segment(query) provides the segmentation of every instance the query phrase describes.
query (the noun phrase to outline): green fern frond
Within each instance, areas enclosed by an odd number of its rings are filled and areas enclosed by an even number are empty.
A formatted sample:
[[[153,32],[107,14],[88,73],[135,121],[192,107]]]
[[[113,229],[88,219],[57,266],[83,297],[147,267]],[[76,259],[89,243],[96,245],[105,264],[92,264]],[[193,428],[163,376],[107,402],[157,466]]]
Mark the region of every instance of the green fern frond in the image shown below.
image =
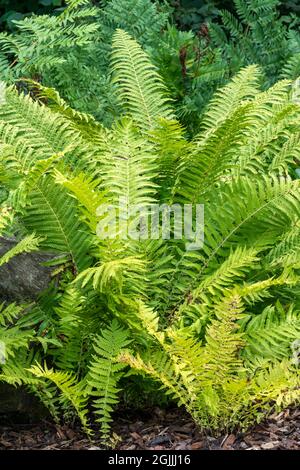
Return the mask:
[[[20,314],[24,311],[24,307],[20,306],[18,306],[14,303],[12,303],[6,306],[3,302],[0,306],[0,322],[1,328],[14,323],[13,322],[14,320],[19,318]]]
[[[257,397],[259,403],[266,406],[266,402],[274,401],[279,412],[284,407],[299,403],[300,392],[299,385],[300,384],[299,371],[292,366],[288,360],[285,360],[280,363],[276,363],[258,373],[254,380],[255,385],[253,395]]]
[[[243,317],[243,312],[244,308],[239,295],[228,295],[228,297],[223,299],[215,308],[215,313],[216,317],[207,328],[205,339],[206,339],[205,356],[206,370],[205,374],[209,376],[214,383],[219,384],[226,382],[226,377],[230,376],[233,381],[234,372],[238,371],[242,365],[241,361],[238,357],[238,353],[240,349],[244,344],[244,340],[241,333],[238,330],[237,321]]]
[[[27,349],[29,344],[33,337],[33,331],[27,330],[22,330],[16,326],[10,326],[12,327],[0,328],[0,341],[3,349],[1,352],[4,356],[1,361],[6,361],[11,358],[14,358],[18,350],[23,349],[23,348]]]
[[[147,56],[137,42],[130,37],[125,31],[118,29],[115,34],[113,40],[112,67],[115,74],[114,81],[117,85],[119,89],[119,95],[124,107],[132,116],[135,121],[140,125],[143,130],[148,131],[154,127],[157,118],[172,118],[173,114],[170,108],[166,89],[159,75]]]
[[[0,267],[4,264],[9,262],[11,258],[12,258],[23,253],[27,253],[32,252],[37,250],[42,239],[35,236],[35,234],[30,234],[32,235],[29,235],[19,242],[12,248],[3,255],[0,259]]]
[[[215,112],[220,114],[220,119],[213,113],[210,124],[214,127],[209,127],[210,111],[208,111],[208,118],[207,129],[202,131],[196,138],[194,150],[180,162],[175,190],[180,201],[195,203],[218,182],[222,182],[231,172],[232,166],[237,166],[236,155],[240,158],[246,158],[248,162],[255,159],[261,158],[262,148],[261,140],[257,142],[257,146],[253,145],[259,136],[264,139],[263,145],[266,145],[265,129],[268,124],[272,125],[272,132],[274,132],[274,124],[278,125],[280,121],[297,112],[295,106],[291,105],[289,95],[290,82],[281,81],[265,92],[259,92],[252,83],[253,94],[252,99],[237,101],[232,112],[228,115],[230,95],[231,90],[227,91],[227,87],[220,90]],[[247,81],[248,67],[237,76],[235,87],[238,92],[245,88],[249,91],[251,87]],[[272,149],[273,139],[268,142],[273,154],[272,158],[276,158],[276,153],[281,151],[282,142],[279,142],[276,152]],[[213,126],[219,120],[221,124]],[[285,125],[287,128],[289,122],[285,121]],[[224,108],[225,115],[220,111]],[[251,164],[249,168],[251,173]]]
[[[45,363],[44,368],[39,364],[32,366],[29,370],[35,377],[46,379],[54,383],[61,392],[61,402],[63,406],[66,406],[66,401],[69,401],[74,408],[80,420],[85,431],[89,434],[91,433],[86,415],[87,413],[86,404],[87,400],[81,383],[70,373],[63,371],[55,371],[47,367]]]
[[[68,178],[56,169],[55,174],[55,181],[65,187],[69,192],[79,203],[79,209],[82,215],[82,219],[87,223],[93,233],[96,233],[96,229],[99,222],[97,215],[100,206],[106,203],[105,193],[99,191],[100,182],[96,179],[94,179],[83,173],[80,173],[72,178]]]
[[[252,65],[243,70],[227,85],[216,93],[215,96],[209,105],[208,109],[203,118],[202,124],[202,128],[205,133],[203,138],[207,138],[207,135],[215,132],[218,127],[234,113],[244,100],[253,98],[259,91],[259,81],[261,77],[261,73],[258,67],[254,65]]]
[[[57,350],[55,361],[58,367],[62,370],[74,371],[78,374],[83,366],[82,362],[83,358],[83,352],[85,336],[87,333],[88,319],[84,317],[84,311],[83,313],[85,298],[81,292],[71,286],[64,294],[60,300],[59,306],[55,307],[55,312],[59,318],[59,323],[57,327],[57,335],[61,340],[61,346]]]
[[[291,346],[292,342],[300,337],[300,313],[294,310],[292,305],[287,312],[279,306],[275,309],[274,305],[267,307],[259,314],[252,316],[244,327],[246,346],[243,351],[243,357],[248,360],[260,358],[272,360],[276,359],[280,360],[291,355]]]
[[[188,409],[189,403],[189,397],[186,389],[183,385],[171,359],[169,357],[167,353],[163,351],[151,351],[142,358],[140,355],[134,356],[128,352],[124,352],[119,355],[118,360],[134,369],[150,376],[156,381],[160,382],[168,395],[170,395],[177,400],[180,405],[185,405]]]
[[[130,342],[127,331],[121,328],[117,322],[113,321],[108,329],[103,330],[101,336],[99,334],[94,340],[94,349],[95,353],[89,366],[89,371],[87,377],[87,383],[91,390],[90,394],[93,398],[93,404],[97,418],[97,422],[101,423],[101,433],[103,438],[107,440],[110,433],[111,414],[113,410],[113,406],[118,403],[118,396],[120,389],[118,384],[123,374],[124,364],[118,363],[117,359],[122,350],[128,346]]]
[[[80,7],[85,6],[90,4],[90,0],[66,0],[67,7],[64,11],[63,13],[68,13]]]
[[[5,206],[3,205],[0,209],[0,234],[1,236],[4,230],[11,221],[12,219],[12,210],[10,207],[9,209]]]
[[[40,245],[43,248],[50,251],[70,254],[72,260],[79,271],[83,269],[90,263],[89,250],[90,244],[88,235],[84,225],[78,220],[76,203],[60,185],[55,184],[54,180],[49,174],[37,180],[29,198],[29,203],[24,217],[24,221],[27,228],[36,232],[37,235],[44,238]]]
[[[273,247],[266,256],[265,262],[269,264],[271,268],[282,266],[291,266],[295,264],[299,263],[300,245],[300,227],[298,221],[294,221],[296,222],[277,240],[277,244]]]
[[[33,158],[36,160],[40,158],[48,158],[55,154],[64,150],[66,142],[70,143],[75,137],[74,131],[71,129],[67,121],[63,122],[59,117],[46,108],[33,101],[28,95],[17,94],[16,90],[12,88],[8,88],[6,92],[6,101],[5,105],[1,106],[0,115],[1,124],[3,125],[2,136],[6,138],[5,130],[13,127],[15,134],[14,138],[17,142],[13,144],[15,147],[19,140],[23,143],[23,151],[26,157],[26,148],[34,152]]]
[[[83,287],[91,281],[94,289],[102,292],[106,292],[109,285],[114,284],[120,292],[127,277],[128,280],[135,277],[145,276],[146,271],[145,268],[145,262],[141,259],[133,257],[128,257],[124,258],[118,258],[104,263],[98,267],[88,269],[80,273],[76,278],[76,282],[82,282]]]
[[[104,180],[103,187],[108,193],[109,201],[113,204],[118,205],[123,201],[126,206],[137,206],[142,207],[155,202],[155,195],[157,191],[157,186],[154,181],[157,175],[158,169],[158,164],[157,159],[153,145],[145,143],[145,139],[139,134],[138,130],[129,119],[124,119],[115,126],[110,142],[110,144],[103,158],[103,172]]]

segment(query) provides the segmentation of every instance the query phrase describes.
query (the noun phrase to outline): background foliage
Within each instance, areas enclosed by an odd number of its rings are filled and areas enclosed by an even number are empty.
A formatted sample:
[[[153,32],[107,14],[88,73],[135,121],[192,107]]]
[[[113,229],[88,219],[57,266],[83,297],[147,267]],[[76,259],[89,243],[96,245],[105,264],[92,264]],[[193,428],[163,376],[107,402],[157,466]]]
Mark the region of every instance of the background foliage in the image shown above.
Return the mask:
[[[7,80],[14,81],[23,77],[36,79],[46,85],[55,87],[72,106],[81,111],[90,113],[109,124],[120,110],[114,98],[113,86],[108,79],[110,74],[109,63],[112,35],[116,28],[120,27],[136,38],[149,54],[158,68],[176,103],[176,112],[192,134],[196,130],[205,107],[213,92],[246,65],[256,63],[263,67],[265,75],[263,79],[265,88],[281,77],[296,79],[300,73],[300,59],[299,18],[294,15],[280,16],[280,0],[269,0],[267,4],[261,0],[231,1],[230,9],[233,13],[223,10],[207,17],[195,30],[182,31],[175,26],[172,15],[173,9],[164,2],[145,0],[106,0],[100,4],[90,1],[84,2],[85,8],[80,12],[70,6],[66,15],[60,16],[29,17],[16,23],[14,33],[0,35],[0,74]],[[129,8],[132,15],[126,14]]]
[[[168,2],[173,10],[173,16],[180,29],[198,31],[201,24],[208,21],[218,18],[220,9],[225,9],[232,12],[234,11],[234,4],[232,0],[159,0],[163,3]],[[12,29],[13,25],[12,21],[21,19],[26,15],[31,13],[40,14],[48,13],[61,7],[65,6],[64,0],[0,0],[0,21],[1,29]],[[291,13],[300,14],[300,6],[298,0],[289,0],[281,3],[280,9],[283,15]],[[95,4],[100,4],[100,1],[94,1]]]
[[[5,29],[10,30],[14,29],[13,20],[21,20],[26,15],[33,14],[31,13],[40,14],[49,13],[55,9],[63,6],[64,2],[63,0],[0,0],[0,28],[1,30]]]
[[[40,250],[53,253],[53,279],[48,291],[26,304],[4,304],[0,306],[0,339],[6,344],[6,361],[1,366],[0,379],[16,386],[24,385],[42,400],[56,421],[79,419],[85,432],[92,433],[91,421],[97,422],[104,440],[109,441],[112,414],[120,399],[132,404],[145,398],[161,403],[171,401],[184,406],[199,426],[211,431],[245,428],[270,413],[300,401],[299,369],[291,357],[292,345],[300,335],[300,192],[297,171],[300,149],[299,104],[295,97],[295,80],[299,74],[300,45],[297,16],[281,17],[278,0],[235,0],[233,9],[222,13],[196,31],[178,29],[172,19],[172,9],[165,3],[142,0],[106,0],[100,4],[86,0],[67,0],[67,7],[55,14],[28,16],[15,23],[15,31],[0,34],[0,75],[7,83],[5,101],[0,107],[0,180],[4,195],[0,209],[0,235],[15,235],[18,243],[0,259],[0,266],[22,253]],[[96,209],[104,203],[114,207],[122,198],[130,206],[148,207],[152,203],[205,204],[205,242],[202,249],[186,250],[185,239],[156,240],[98,237],[105,221]],[[129,221],[136,225],[136,216],[131,213]],[[121,222],[119,234],[127,228]]]
[[[218,20],[220,11],[225,9],[233,13],[235,9],[233,0],[167,0],[174,10],[174,17],[177,24],[181,29],[187,30],[191,29],[195,31],[198,31],[201,24],[212,20]],[[287,15],[291,13],[300,14],[300,5],[298,1],[289,0],[280,2],[280,10],[282,15]]]

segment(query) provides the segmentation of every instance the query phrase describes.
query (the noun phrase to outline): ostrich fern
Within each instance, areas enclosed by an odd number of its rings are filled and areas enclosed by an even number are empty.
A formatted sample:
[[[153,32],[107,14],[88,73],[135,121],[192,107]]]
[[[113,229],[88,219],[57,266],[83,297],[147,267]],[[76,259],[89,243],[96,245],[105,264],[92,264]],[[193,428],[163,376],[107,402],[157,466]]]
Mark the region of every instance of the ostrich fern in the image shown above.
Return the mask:
[[[114,82],[111,78],[111,64],[110,60],[112,39],[115,30],[120,28],[139,42],[150,55],[155,66],[160,72],[174,102],[175,111],[191,133],[197,132],[204,108],[216,89],[227,82],[243,67],[254,63],[260,65],[266,73],[260,77],[266,89],[280,78],[296,80],[300,73],[300,42],[298,30],[299,22],[295,16],[281,17],[278,13],[281,1],[277,0],[234,0],[234,13],[213,9],[219,19],[207,24],[198,25],[197,32],[177,30],[172,20],[172,9],[164,2],[149,0],[109,0],[105,2],[94,2],[90,0],[70,1],[60,14],[50,15],[32,15],[14,23],[14,33],[0,33],[0,78],[12,82],[17,81],[19,89],[29,92],[24,78],[35,79],[44,85],[57,89],[63,98],[76,110],[92,114],[107,125],[111,125],[123,109],[116,98]],[[122,52],[129,57],[132,52],[129,48]],[[122,36],[117,40],[122,48]],[[135,97],[140,94],[140,90],[136,88]],[[132,101],[135,94],[131,89]]]
[[[129,369],[160,384],[170,399],[185,406],[198,425],[214,430],[248,425],[264,416],[275,407],[282,408],[299,400],[299,376],[297,367],[292,363],[290,346],[300,335],[299,245],[300,189],[294,171],[299,153],[299,105],[292,100],[291,82],[284,80],[263,91],[259,87],[262,72],[255,66],[246,67],[227,85],[216,93],[193,140],[188,139],[184,128],[176,119],[166,88],[141,47],[121,29],[114,34],[112,62],[115,99],[124,110],[109,129],[90,116],[72,110],[55,90],[35,83],[34,99],[9,86],[7,99],[0,109],[2,183],[8,194],[1,210],[1,234],[17,231],[20,243],[0,260],[2,264],[23,251],[39,249],[53,252],[55,269],[50,289],[29,305],[1,307],[0,335],[7,349],[6,363],[2,365],[1,380],[17,385],[24,384],[47,405],[56,420],[60,414],[71,420],[77,413],[85,430],[90,431],[87,407],[90,402],[103,436],[107,441],[114,407],[131,379]],[[154,203],[205,204],[205,236],[203,249],[186,250],[184,240],[101,238],[96,234],[103,221],[97,209],[103,204],[114,206],[120,198],[145,208]]]

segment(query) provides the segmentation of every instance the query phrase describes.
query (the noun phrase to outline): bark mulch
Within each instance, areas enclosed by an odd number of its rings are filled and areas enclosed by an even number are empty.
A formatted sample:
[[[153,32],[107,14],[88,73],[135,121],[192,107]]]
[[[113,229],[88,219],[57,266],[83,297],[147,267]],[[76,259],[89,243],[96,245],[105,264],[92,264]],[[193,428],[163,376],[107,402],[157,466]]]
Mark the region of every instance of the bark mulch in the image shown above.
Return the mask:
[[[262,450],[300,450],[300,409],[287,410],[271,417],[264,423],[256,426],[246,434],[230,434],[215,438],[199,432],[189,418],[179,410],[165,410],[156,409],[140,418],[127,416],[117,417],[113,430],[115,437],[115,448],[121,450]],[[77,429],[64,426],[56,426],[48,422],[33,425],[25,424],[0,424],[0,450],[62,450],[66,449],[79,450],[99,450],[104,449],[98,440],[90,440]]]

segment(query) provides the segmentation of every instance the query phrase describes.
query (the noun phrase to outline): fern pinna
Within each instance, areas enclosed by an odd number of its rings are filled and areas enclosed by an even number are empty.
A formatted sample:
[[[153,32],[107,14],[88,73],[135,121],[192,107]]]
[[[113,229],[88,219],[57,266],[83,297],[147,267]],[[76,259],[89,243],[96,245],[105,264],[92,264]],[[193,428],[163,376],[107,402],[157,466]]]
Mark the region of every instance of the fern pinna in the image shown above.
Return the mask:
[[[91,116],[73,110],[54,89],[29,81],[34,97],[21,93],[13,86],[6,88],[6,101],[0,108],[1,183],[7,195],[1,207],[1,234],[17,234],[20,242],[0,259],[1,266],[20,253],[39,249],[52,253],[53,281],[46,293],[25,305],[2,305],[0,333],[6,356],[1,367],[1,380],[16,385],[24,384],[43,401],[56,419],[79,417],[85,430],[91,432],[91,414],[95,416],[104,438],[108,441],[113,410],[137,373],[146,388],[149,380],[160,383],[162,393],[186,408],[199,426],[214,430],[248,426],[274,409],[279,409],[299,400],[299,375],[291,347],[300,335],[299,240],[300,218],[300,192],[295,170],[300,148],[299,127],[300,107],[293,99],[292,82],[283,79],[263,92],[260,87],[261,71],[253,64],[240,71],[230,83],[216,93],[206,110],[197,134],[191,141],[177,118],[167,90],[145,52],[127,32],[117,30],[113,38],[112,68],[115,99],[123,111],[110,128],[106,127]],[[184,240],[122,237],[123,224],[115,237],[98,237],[104,223],[98,208],[102,205],[115,206],[119,200],[144,208],[152,204],[203,204],[205,208],[204,246],[188,251]]]

